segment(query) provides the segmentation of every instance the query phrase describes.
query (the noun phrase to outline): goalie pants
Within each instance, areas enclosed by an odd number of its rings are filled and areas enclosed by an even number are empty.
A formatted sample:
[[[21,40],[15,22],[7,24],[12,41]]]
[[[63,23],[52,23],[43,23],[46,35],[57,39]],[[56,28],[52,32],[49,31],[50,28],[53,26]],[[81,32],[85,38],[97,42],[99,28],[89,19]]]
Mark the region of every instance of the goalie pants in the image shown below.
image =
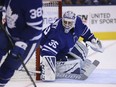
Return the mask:
[[[11,54],[8,54],[4,61],[0,67],[0,84],[6,84],[10,79],[13,75],[15,71],[16,70],[21,68],[22,67],[21,63],[22,64],[20,60],[20,58],[13,57]],[[7,54],[9,50],[10,52],[11,48],[9,40],[8,40],[6,35],[5,37],[5,34],[1,29],[0,32],[0,62],[1,60],[3,57],[3,56]],[[39,39],[38,41],[34,41],[29,43],[27,48],[25,52],[23,57],[22,57],[24,61],[25,65],[31,57],[34,52],[38,46],[39,44]]]

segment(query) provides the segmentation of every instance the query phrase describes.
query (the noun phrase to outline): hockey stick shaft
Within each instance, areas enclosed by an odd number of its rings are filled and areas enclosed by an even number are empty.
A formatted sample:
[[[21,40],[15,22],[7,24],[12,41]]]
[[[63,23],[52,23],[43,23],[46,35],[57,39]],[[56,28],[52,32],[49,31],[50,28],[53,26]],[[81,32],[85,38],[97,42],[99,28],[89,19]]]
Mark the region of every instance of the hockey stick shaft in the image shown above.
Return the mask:
[[[86,72],[79,74],[74,74],[62,73],[58,73],[57,72],[56,77],[61,78],[71,79],[82,80],[86,80],[95,69],[99,64],[100,62],[96,60],[94,60],[94,61],[87,69],[86,67]]]
[[[20,60],[26,72],[34,86],[35,87],[37,87],[33,79],[28,70],[23,61],[23,59],[21,55],[18,55],[18,57]],[[10,37],[6,31],[3,25],[1,23],[0,26],[3,31],[4,31],[8,39],[12,46],[13,47],[14,47],[14,43],[12,41]]]
[[[37,87],[33,79],[28,70],[23,61],[23,59],[19,54],[18,57],[20,58],[20,62],[21,61],[24,68],[26,72],[34,86],[35,87]]]

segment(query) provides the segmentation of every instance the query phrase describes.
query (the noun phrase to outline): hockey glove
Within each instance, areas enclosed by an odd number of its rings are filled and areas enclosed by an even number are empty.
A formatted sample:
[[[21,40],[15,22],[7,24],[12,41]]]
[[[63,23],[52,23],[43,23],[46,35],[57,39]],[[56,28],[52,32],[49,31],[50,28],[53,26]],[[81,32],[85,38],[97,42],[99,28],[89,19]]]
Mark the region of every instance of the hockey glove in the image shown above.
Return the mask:
[[[103,52],[103,49],[101,41],[95,38],[94,38],[90,41],[86,41],[86,44],[91,47],[94,51],[101,52]]]
[[[23,56],[24,53],[27,47],[27,44],[26,43],[21,41],[17,41],[15,44],[15,45],[11,51],[11,54],[15,57],[17,57],[19,55]]]

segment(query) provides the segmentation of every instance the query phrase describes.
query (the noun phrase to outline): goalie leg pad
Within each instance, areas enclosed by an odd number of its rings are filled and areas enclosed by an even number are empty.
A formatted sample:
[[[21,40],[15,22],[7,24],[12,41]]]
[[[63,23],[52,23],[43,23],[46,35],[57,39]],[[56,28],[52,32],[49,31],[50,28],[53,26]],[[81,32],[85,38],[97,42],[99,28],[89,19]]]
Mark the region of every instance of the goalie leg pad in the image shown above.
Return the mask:
[[[61,61],[56,62],[56,73],[62,73],[75,74],[80,74],[80,59],[75,59],[75,60]]]
[[[82,43],[78,41],[77,41],[73,48],[71,48],[69,54],[75,58],[79,58],[83,60],[84,61],[85,60],[88,53],[88,48]]]
[[[56,73],[56,57],[52,56],[43,56],[42,61],[42,70],[41,77],[42,81],[54,81],[56,76],[55,77]]]

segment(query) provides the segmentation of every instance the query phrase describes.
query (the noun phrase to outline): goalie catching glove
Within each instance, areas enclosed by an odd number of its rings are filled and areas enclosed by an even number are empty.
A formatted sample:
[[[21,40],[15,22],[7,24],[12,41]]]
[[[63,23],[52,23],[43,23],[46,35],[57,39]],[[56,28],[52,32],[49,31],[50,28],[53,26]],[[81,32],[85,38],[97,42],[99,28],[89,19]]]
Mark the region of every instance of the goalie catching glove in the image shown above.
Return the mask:
[[[91,41],[86,41],[86,44],[91,47],[94,51],[101,52],[103,52],[103,48],[100,40],[98,39],[93,38]]]

